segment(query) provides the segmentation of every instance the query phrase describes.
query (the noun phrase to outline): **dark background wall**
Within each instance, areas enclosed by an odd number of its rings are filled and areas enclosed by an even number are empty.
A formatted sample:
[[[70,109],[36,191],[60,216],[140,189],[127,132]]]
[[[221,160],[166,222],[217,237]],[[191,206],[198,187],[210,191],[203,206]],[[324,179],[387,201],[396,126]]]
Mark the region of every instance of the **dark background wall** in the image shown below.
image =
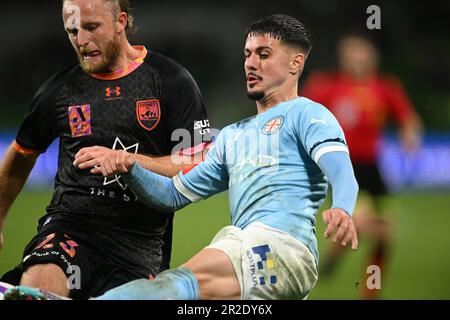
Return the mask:
[[[170,56],[189,69],[196,79],[203,94],[214,126],[219,127],[255,112],[254,105],[245,97],[243,67],[243,30],[254,19],[273,13],[286,13],[297,17],[305,23],[313,33],[313,49],[303,76],[303,81],[313,70],[333,68],[335,62],[335,42],[340,32],[348,28],[366,30],[367,6],[375,3],[381,7],[381,30],[371,31],[381,48],[383,70],[398,76],[403,82],[425,123],[428,129],[445,130],[450,128],[450,44],[449,30],[450,2],[431,0],[424,2],[396,1],[364,1],[311,0],[283,1],[143,1],[133,0],[133,5],[136,22],[140,29],[130,40],[135,44],[144,44],[154,50]],[[54,0],[38,1],[34,0],[2,4],[2,18],[0,22],[0,129],[15,129],[20,122],[34,93],[45,80],[75,58],[63,28],[61,13],[61,2]]]

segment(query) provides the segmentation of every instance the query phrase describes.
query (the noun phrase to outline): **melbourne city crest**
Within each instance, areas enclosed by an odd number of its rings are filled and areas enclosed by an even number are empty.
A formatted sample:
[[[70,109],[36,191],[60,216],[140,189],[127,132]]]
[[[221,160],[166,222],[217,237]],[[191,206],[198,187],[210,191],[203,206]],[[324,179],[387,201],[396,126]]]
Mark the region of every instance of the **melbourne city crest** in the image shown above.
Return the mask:
[[[280,115],[281,116],[277,116],[269,120],[264,124],[262,128],[262,132],[267,135],[271,135],[279,131],[282,127],[285,121],[284,116]]]

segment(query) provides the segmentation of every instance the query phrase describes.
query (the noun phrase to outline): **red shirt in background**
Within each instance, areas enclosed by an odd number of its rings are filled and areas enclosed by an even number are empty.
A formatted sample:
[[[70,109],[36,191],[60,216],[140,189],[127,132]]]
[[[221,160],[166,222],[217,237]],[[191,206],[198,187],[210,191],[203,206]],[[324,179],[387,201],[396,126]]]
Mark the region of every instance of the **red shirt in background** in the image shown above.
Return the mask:
[[[378,147],[383,128],[391,115],[400,124],[406,122],[413,114],[412,105],[399,81],[392,77],[380,76],[370,77],[363,80],[355,80],[341,74],[314,73],[310,77],[299,94],[326,106],[335,115],[344,131],[353,163],[375,163],[377,157]]]

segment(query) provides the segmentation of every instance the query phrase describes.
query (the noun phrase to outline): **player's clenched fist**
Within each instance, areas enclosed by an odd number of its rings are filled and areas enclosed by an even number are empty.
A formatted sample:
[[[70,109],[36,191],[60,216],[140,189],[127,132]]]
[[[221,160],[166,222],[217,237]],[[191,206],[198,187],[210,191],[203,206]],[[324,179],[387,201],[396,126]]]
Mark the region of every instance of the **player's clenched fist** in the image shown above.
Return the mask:
[[[91,172],[95,174],[101,173],[103,176],[108,177],[114,176],[116,174],[120,174],[127,173],[134,166],[135,162],[134,155],[122,150],[117,150],[119,151],[114,151],[108,154],[102,161],[99,167],[92,168]]]
[[[327,226],[324,234],[325,238],[329,238],[334,232],[333,242],[337,243],[340,242],[342,246],[347,246],[347,244],[351,243],[352,249],[355,250],[357,249],[358,243],[357,233],[352,219],[345,211],[339,208],[334,208],[323,211],[323,218],[324,222]]]

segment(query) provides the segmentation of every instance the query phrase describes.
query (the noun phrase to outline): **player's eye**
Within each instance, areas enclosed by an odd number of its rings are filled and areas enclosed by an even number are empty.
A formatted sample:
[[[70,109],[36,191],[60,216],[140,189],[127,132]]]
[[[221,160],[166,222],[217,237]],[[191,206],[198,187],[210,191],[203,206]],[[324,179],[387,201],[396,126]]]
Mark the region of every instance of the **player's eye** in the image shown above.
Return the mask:
[[[69,28],[71,29],[67,29],[67,31],[70,35],[75,36],[78,34],[78,29],[74,28]]]
[[[85,30],[90,31],[88,32],[92,32],[95,31],[98,27],[98,25],[87,25],[85,28]]]
[[[259,55],[261,60],[262,59],[266,59],[270,56],[269,55],[268,53],[261,53]]]

